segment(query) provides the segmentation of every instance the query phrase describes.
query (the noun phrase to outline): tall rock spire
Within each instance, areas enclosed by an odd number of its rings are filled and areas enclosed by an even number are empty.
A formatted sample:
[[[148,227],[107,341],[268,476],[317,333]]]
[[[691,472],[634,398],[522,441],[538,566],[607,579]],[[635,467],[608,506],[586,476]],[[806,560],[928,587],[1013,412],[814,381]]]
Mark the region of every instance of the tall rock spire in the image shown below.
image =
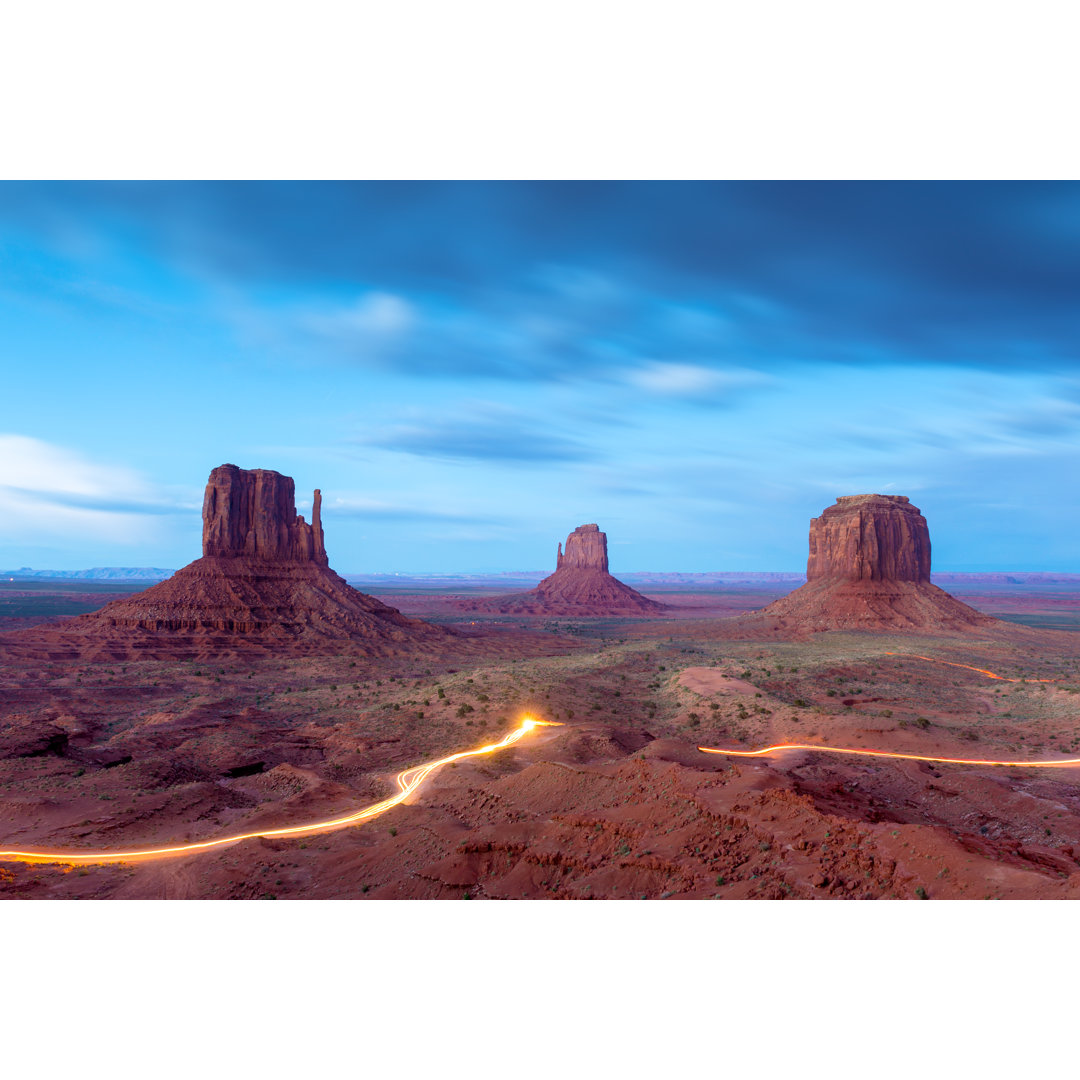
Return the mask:
[[[585,524],[577,528],[567,536],[565,551],[557,562],[557,568],[568,568],[592,570],[608,573],[607,537],[605,533],[601,532],[596,524]]]
[[[277,562],[314,562],[324,566],[328,564],[324,546],[320,516],[321,492],[316,490],[312,524],[308,524],[296,511],[293,479],[271,470],[245,470],[227,463],[212,470],[205,491],[203,509],[203,555],[222,558],[245,557]]]
[[[493,610],[501,612],[540,615],[563,615],[589,617],[658,615],[668,610],[667,606],[653,601],[612,576],[608,569],[607,538],[595,523],[578,526],[557,549],[556,570],[529,592],[470,603],[466,610]]]
[[[158,584],[42,633],[52,634],[57,648],[101,648],[113,656],[159,657],[225,655],[238,647],[300,654],[354,647],[366,655],[385,655],[440,648],[455,635],[453,631],[404,616],[401,612],[352,588],[328,566],[321,520],[321,490],[315,489],[311,524],[296,513],[293,479],[271,470],[244,470],[228,463],[212,470],[204,494],[201,557]]]

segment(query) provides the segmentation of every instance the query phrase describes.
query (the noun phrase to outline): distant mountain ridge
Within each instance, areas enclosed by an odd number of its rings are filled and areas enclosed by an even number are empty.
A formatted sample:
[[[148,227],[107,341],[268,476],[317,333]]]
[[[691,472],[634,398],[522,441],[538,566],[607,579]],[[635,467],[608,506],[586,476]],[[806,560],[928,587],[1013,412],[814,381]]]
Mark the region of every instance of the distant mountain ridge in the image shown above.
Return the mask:
[[[545,576],[545,571],[494,571],[496,572],[420,573],[370,572],[343,575],[351,583],[370,583],[379,587],[444,584],[450,587],[471,582],[486,583],[534,585]],[[623,580],[644,584],[698,585],[719,584],[761,584],[806,581],[805,573],[774,571],[733,571],[687,572],[639,571],[621,574]],[[0,571],[0,577],[20,579],[49,579],[159,581],[172,577],[176,570],[151,567],[97,567],[76,571],[21,569]],[[1080,573],[1017,571],[991,572],[931,572],[931,581],[956,584],[977,583],[1017,584],[1040,583],[1080,583]]]
[[[34,578],[102,580],[161,581],[171,577],[175,571],[170,569],[147,567],[98,567],[75,571],[47,570],[34,570],[28,567],[0,572],[0,576],[19,579]]]

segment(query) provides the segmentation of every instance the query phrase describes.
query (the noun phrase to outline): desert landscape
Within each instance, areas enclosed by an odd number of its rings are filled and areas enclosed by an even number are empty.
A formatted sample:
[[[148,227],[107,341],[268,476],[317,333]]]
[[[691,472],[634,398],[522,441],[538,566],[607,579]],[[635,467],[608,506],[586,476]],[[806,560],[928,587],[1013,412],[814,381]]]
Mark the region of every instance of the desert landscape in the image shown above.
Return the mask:
[[[0,897],[12,899],[1038,900],[1080,898],[1080,506],[1070,493],[1080,445],[1080,379],[1075,374],[1077,184],[1059,182],[539,180],[184,181],[16,182],[0,188],[5,423],[0,433],[0,632]]]
[[[807,584],[783,575],[639,575],[634,589],[608,573],[607,536],[594,524],[572,530],[552,575],[528,589],[496,579],[384,581],[361,593],[330,569],[316,491],[311,523],[296,513],[292,480],[276,471],[215,467],[204,491],[202,557],[158,583],[5,576],[0,644],[0,895],[11,898],[396,899],[900,899],[1071,898],[1080,895],[1080,581],[1065,575],[950,575],[948,592],[931,581],[928,522],[904,496],[843,496],[811,522]],[[460,754],[427,774],[408,771]]]

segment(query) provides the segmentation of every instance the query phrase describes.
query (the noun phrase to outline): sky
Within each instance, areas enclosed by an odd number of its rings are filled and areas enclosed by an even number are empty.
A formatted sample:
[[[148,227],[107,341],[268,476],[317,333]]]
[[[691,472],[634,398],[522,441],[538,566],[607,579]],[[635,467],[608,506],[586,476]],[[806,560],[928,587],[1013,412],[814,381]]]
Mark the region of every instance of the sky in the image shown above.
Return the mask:
[[[0,183],[0,568],[179,567],[200,555],[202,489],[212,467],[275,468],[295,479],[301,513],[320,487],[330,564],[343,573],[552,570],[557,542],[578,525],[596,521],[608,534],[612,571],[804,570],[809,520],[842,494],[907,494],[929,520],[935,571],[1080,570],[1080,438],[1080,185],[1060,182],[423,182],[341,183]]]

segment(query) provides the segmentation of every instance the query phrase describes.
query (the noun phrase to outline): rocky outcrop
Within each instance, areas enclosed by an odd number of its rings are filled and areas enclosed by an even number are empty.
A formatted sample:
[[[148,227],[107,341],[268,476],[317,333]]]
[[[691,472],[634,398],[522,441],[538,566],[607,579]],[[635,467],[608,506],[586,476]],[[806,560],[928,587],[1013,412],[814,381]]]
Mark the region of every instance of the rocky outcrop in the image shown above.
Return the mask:
[[[931,554],[927,522],[906,496],[870,495],[841,496],[818,517],[811,520],[807,572],[807,582],[823,579],[858,581],[896,581],[929,582]]]
[[[267,561],[301,561],[328,565],[321,525],[321,490],[315,489],[312,520],[310,524],[296,514],[293,479],[271,470],[244,470],[227,463],[212,470],[204,493],[202,555],[223,558],[255,558]]]
[[[160,583],[47,631],[44,626],[28,632],[57,637],[57,647],[71,644],[112,656],[225,655],[238,647],[302,653],[344,648],[367,656],[438,648],[455,635],[449,630],[420,621],[352,588],[328,566],[321,521],[321,492],[315,491],[312,523],[296,514],[293,479],[270,470],[244,470],[230,464],[212,470],[203,502],[203,556]]]
[[[650,599],[616,579],[608,572],[607,536],[594,523],[577,527],[567,538],[565,548],[560,542],[557,552],[557,566],[554,573],[541,581],[536,588],[526,593],[471,602],[461,606],[467,610],[483,610],[507,614],[591,617],[646,616],[662,614],[668,610],[666,606]]]
[[[1000,622],[967,606],[930,582],[930,539],[926,521],[907,497],[872,494],[840,497],[818,517],[811,520],[806,585],[758,611],[736,621],[748,631],[810,632],[832,630],[912,631],[969,631],[1002,626]]]
[[[587,524],[578,527],[567,537],[565,555],[561,542],[558,546],[556,569],[595,570],[608,574],[607,538],[605,533],[601,532],[596,524]]]

